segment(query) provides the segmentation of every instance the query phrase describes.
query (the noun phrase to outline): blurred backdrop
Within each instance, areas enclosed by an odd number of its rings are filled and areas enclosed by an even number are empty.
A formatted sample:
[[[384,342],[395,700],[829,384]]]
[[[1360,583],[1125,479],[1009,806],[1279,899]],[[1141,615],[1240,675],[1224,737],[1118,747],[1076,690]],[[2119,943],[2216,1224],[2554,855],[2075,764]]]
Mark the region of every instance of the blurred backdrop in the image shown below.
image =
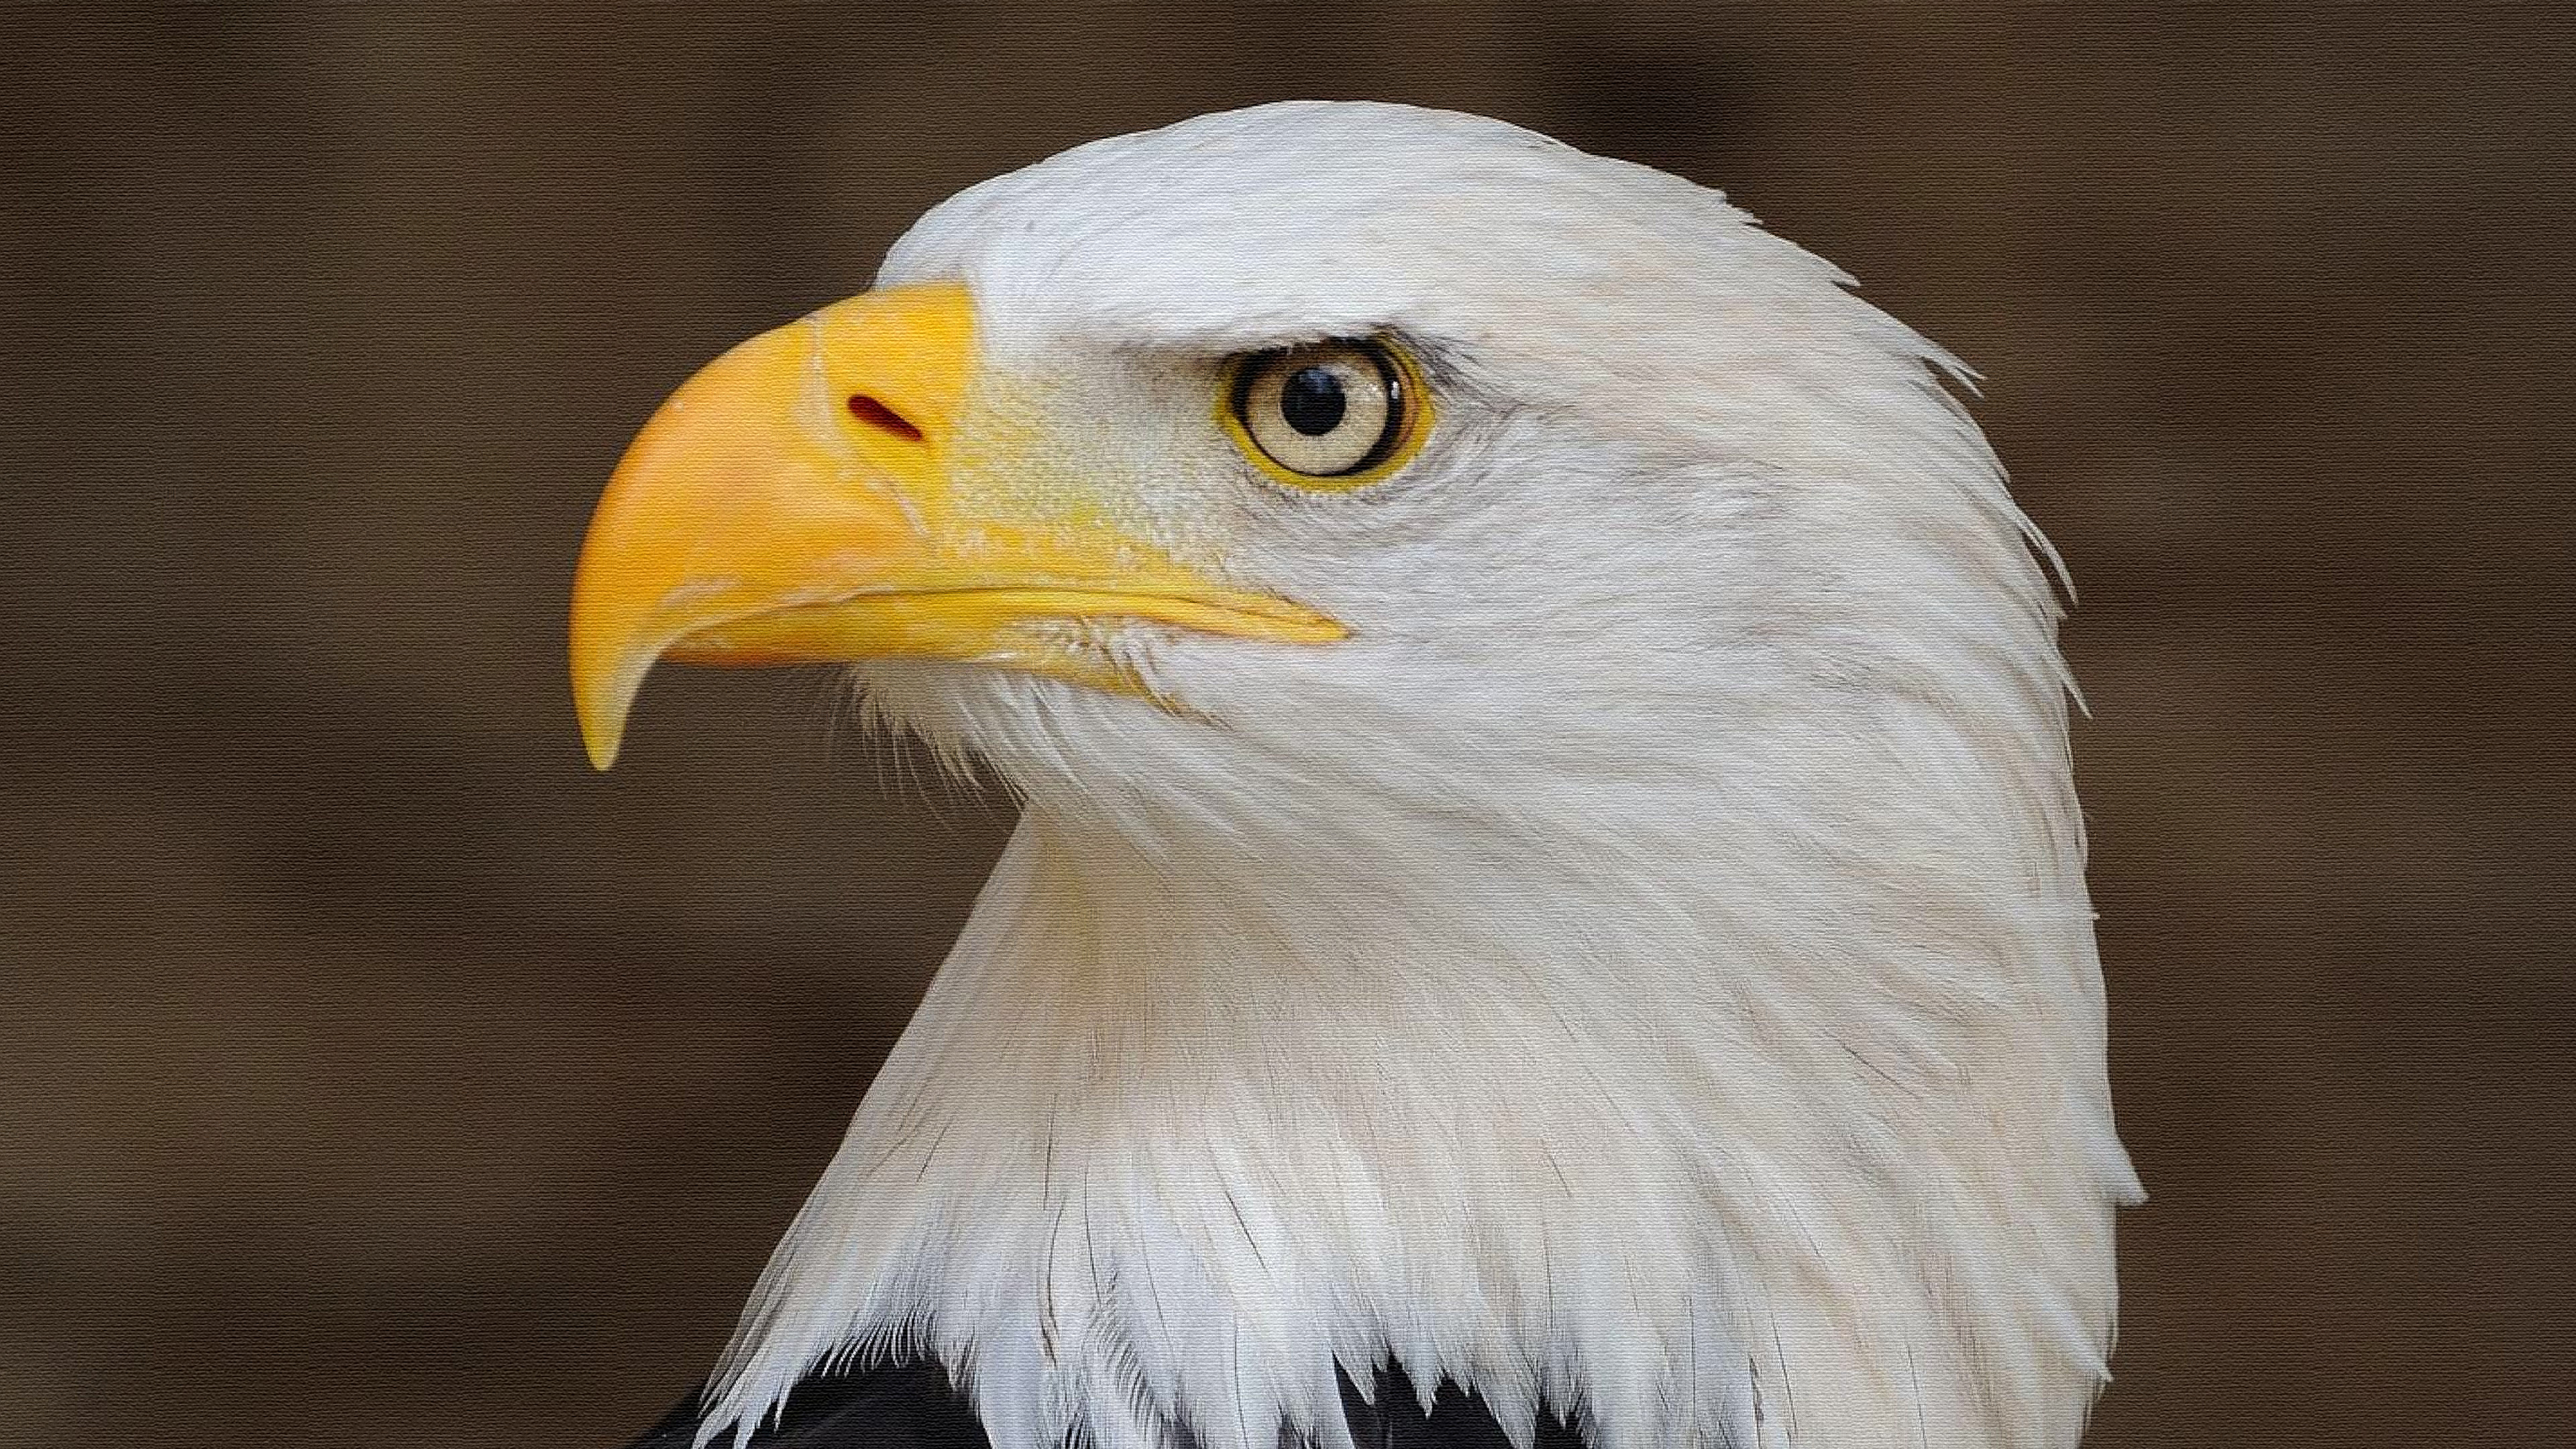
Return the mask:
[[[560,658],[567,573],[594,493],[631,432],[673,384],[728,343],[858,289],[911,217],[957,188],[1092,137],[1286,95],[1375,96],[1488,112],[1718,186],[1988,374],[1981,416],[2083,588],[2068,644],[2094,710],[2080,734],[2123,1127],[2155,1200],[2123,1221],[2124,1332],[2095,1446],[2538,1444],[2570,1433],[2570,886],[2571,246],[2576,34],[2533,7],[1944,6],[1519,9],[1463,3],[1205,10],[978,6],[7,9],[0,53],[0,483],[0,1442],[33,1446],[609,1445],[644,1425],[699,1376],[964,911],[1009,817],[842,731],[826,675],[664,673],[613,776],[582,762]]]

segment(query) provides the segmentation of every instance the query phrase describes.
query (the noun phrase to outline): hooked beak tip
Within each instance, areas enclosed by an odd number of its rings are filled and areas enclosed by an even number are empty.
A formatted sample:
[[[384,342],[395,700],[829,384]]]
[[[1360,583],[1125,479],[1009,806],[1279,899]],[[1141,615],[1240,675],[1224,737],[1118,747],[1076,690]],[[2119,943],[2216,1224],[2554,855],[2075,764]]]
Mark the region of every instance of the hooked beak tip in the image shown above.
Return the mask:
[[[623,735],[644,675],[651,663],[648,658],[640,668],[630,664],[593,674],[577,671],[573,682],[574,703],[585,751],[595,771],[606,772],[613,766],[620,752]]]

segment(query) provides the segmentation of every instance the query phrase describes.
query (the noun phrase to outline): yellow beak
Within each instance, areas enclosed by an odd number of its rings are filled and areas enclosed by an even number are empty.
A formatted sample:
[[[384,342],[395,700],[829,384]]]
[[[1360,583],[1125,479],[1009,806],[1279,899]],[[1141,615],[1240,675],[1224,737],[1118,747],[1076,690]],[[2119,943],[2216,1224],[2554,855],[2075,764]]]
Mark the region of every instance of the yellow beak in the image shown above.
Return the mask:
[[[953,469],[976,366],[972,304],[962,287],[935,284],[864,294],[737,345],[684,384],[648,422],[616,469],[592,520],[574,580],[570,626],[571,684],[585,744],[598,769],[613,763],[633,699],[658,658],[717,664],[843,661],[896,656],[982,661],[1107,687],[1133,687],[1102,656],[1071,641],[1059,620],[1135,619],[1254,639],[1321,644],[1344,636],[1335,622],[1295,603],[1219,585],[1111,526],[1014,515],[1006,504],[965,505]],[[989,485],[965,491],[981,501],[1012,496]]]

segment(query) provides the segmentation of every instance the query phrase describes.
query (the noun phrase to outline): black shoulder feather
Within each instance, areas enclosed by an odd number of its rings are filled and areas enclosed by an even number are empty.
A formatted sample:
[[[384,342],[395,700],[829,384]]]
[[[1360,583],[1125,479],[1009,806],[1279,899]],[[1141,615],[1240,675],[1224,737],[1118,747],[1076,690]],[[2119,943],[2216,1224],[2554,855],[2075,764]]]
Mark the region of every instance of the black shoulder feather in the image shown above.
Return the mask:
[[[803,1379],[788,1396],[783,1414],[750,1437],[751,1449],[990,1449],[967,1400],[956,1391],[944,1369],[934,1362],[916,1361],[821,1373]],[[1511,1449],[1508,1437],[1480,1399],[1444,1380],[1427,1415],[1410,1378],[1390,1363],[1374,1370],[1374,1392],[1364,1398],[1346,1371],[1339,1376],[1345,1418],[1358,1449]],[[630,1449],[690,1449],[704,1412],[703,1394],[693,1393],[633,1444]],[[1541,1413],[1537,1449],[1583,1449],[1582,1437],[1553,1413]],[[730,1449],[730,1433],[710,1449]]]

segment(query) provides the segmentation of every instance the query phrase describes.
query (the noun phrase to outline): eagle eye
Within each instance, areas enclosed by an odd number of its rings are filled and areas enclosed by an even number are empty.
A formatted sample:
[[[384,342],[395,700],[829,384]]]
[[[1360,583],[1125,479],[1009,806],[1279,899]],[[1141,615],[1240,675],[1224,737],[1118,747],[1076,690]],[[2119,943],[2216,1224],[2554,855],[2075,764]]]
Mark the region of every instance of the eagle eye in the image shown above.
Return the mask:
[[[1307,488],[1351,488],[1386,476],[1410,456],[1419,438],[1423,397],[1410,361],[1387,345],[1377,341],[1330,341],[1249,354],[1235,361],[1224,400],[1229,428],[1244,451],[1276,478]]]

